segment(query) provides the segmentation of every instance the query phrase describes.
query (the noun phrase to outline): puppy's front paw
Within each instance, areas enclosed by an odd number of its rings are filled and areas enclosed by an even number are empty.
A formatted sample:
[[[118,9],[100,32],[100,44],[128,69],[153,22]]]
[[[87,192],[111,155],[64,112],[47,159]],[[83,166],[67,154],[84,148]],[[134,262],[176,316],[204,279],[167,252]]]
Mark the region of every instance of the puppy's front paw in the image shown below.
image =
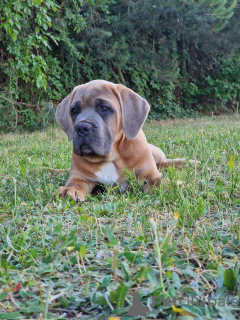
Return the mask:
[[[70,196],[71,199],[75,200],[75,202],[77,202],[84,201],[85,199],[83,194],[81,190],[78,190],[73,187],[67,187],[61,186],[59,189],[59,194],[60,198],[63,198],[67,196]]]
[[[164,186],[168,185],[169,181],[169,179],[165,178],[158,178],[153,180],[149,183],[145,180],[143,184],[142,185],[142,190],[148,194],[151,194],[154,187],[159,188],[161,184],[162,185]]]

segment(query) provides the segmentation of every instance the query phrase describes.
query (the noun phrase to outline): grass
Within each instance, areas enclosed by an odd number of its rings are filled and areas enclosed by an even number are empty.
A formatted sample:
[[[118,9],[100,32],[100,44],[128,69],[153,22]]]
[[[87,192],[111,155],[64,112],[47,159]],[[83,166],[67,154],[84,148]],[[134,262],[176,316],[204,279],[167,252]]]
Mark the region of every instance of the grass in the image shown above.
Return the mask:
[[[76,205],[68,199],[58,199],[57,187],[64,184],[68,175],[48,174],[48,168],[69,168],[71,159],[71,146],[63,132],[56,128],[24,135],[10,134],[0,136],[0,319],[193,319],[240,319],[239,292],[240,260],[240,118],[236,116],[187,121],[168,121],[147,123],[144,128],[148,141],[162,148],[169,158],[184,157],[201,161],[199,167],[190,166],[183,169],[167,168],[162,173],[170,180],[168,186],[162,186],[150,196],[142,193],[140,186],[131,174],[127,173],[132,188],[122,195],[108,187],[103,194],[89,197],[86,202]],[[128,316],[128,311],[132,304],[132,293],[138,291],[141,302],[149,307],[149,312],[144,316]]]

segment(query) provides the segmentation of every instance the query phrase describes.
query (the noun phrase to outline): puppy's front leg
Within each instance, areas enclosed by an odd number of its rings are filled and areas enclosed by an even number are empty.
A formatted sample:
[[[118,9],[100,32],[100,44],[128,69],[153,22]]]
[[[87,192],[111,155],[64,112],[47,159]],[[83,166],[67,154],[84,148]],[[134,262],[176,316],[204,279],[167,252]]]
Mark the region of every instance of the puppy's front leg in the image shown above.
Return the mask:
[[[65,186],[61,186],[59,189],[59,193],[60,197],[64,197],[68,195],[74,200],[77,202],[82,201],[84,201],[86,196],[89,195],[95,186],[95,184],[87,182],[86,182],[75,177],[71,179],[69,179]]]
[[[144,180],[145,180],[142,187],[144,192],[148,193],[146,194],[151,194],[153,187],[155,187],[159,188],[161,184],[165,184],[167,183],[166,179],[163,179],[161,173],[156,170],[157,171],[150,173],[152,174],[146,174],[148,175],[144,176]]]
[[[166,180],[162,178],[162,174],[157,170],[157,167],[153,157],[151,153],[149,155],[142,165],[139,169],[135,171],[136,175],[139,180],[144,180],[143,186],[142,187],[145,192],[149,194],[151,193],[152,189],[154,186],[158,188],[162,183],[165,184]]]

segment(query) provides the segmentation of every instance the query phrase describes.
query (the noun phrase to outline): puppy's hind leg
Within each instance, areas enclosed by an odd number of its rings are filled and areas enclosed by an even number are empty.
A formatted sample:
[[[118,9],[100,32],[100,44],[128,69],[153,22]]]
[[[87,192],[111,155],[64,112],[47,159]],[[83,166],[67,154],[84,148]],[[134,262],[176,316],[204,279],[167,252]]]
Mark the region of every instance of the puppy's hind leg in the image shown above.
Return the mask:
[[[187,161],[185,158],[167,159],[165,155],[161,149],[151,144],[149,144],[154,159],[158,169],[164,168],[170,166],[180,167],[184,167],[187,163]],[[190,163],[195,162],[194,160],[189,160]],[[196,161],[197,163],[199,162],[197,161]]]
[[[66,173],[69,173],[70,171],[69,167],[68,169],[60,169],[50,168],[49,171],[50,174],[57,174],[62,175]]]

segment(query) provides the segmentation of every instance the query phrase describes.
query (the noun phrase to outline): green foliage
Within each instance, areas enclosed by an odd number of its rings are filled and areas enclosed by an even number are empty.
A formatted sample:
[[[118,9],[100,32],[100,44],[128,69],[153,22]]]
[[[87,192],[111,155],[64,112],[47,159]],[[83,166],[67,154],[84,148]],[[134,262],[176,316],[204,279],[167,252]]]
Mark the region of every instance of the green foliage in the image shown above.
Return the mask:
[[[49,102],[56,104],[76,85],[91,80],[100,78],[125,84],[150,101],[152,108],[152,117],[178,117],[211,110],[213,105],[220,105],[220,110],[235,106],[239,96],[237,73],[239,66],[238,46],[239,26],[238,28],[239,13],[235,10],[236,0],[230,3],[225,0],[185,1],[151,0],[147,1],[103,0],[70,0],[66,1],[46,0],[13,1],[3,0],[0,4],[0,110],[13,109],[0,122],[0,130],[14,130],[17,126],[32,129],[35,122],[35,128],[42,127],[43,122],[36,122],[45,104]],[[233,75],[235,83],[230,83]]]
[[[236,290],[237,286],[237,276],[233,269],[227,269],[226,271],[225,269],[224,276],[224,284],[228,290],[232,291]]]
[[[39,115],[43,114],[46,107],[46,101],[57,100],[61,99],[64,92],[63,69],[57,55],[53,53],[53,49],[61,40],[70,45],[68,49],[73,56],[80,56],[80,52],[71,44],[71,39],[65,29],[72,28],[75,33],[85,26],[81,15],[77,18],[75,14],[80,14],[80,9],[81,1],[69,1],[67,11],[64,7],[64,2],[56,4],[53,0],[44,1],[40,0],[26,1],[21,0],[15,1],[9,1],[3,0],[0,5],[1,19],[1,40],[0,51],[2,54],[2,64],[0,64],[0,72],[2,75],[2,80],[1,85],[3,88],[0,99],[3,110],[6,109],[4,97],[9,99],[15,107],[16,125],[12,125],[8,126],[9,118],[0,121],[0,126],[3,130],[15,128],[17,124],[29,129],[38,128],[40,122],[44,123],[44,119],[39,120]],[[23,101],[33,105],[27,107],[16,101]]]
[[[182,92],[184,92],[185,98],[189,105],[199,105],[199,99],[202,104],[201,108],[204,110],[214,111],[218,110],[218,112],[225,112],[232,109],[233,110],[238,108],[239,100],[240,81],[239,77],[240,67],[240,58],[239,54],[234,57],[228,58],[220,57],[212,63],[209,68],[209,73],[202,74],[200,81],[196,79],[192,79],[192,82],[186,84],[182,86]]]
[[[237,4],[237,0],[233,0],[231,4],[226,0],[200,0],[199,4],[206,6],[206,5],[210,7],[209,8],[213,9],[213,13],[216,18],[220,20],[221,21],[217,22],[214,28],[214,31],[219,31],[221,30],[227,25],[228,19],[232,17],[234,13],[234,8],[235,8]]]
[[[48,41],[56,41],[56,36],[49,32],[49,30],[52,26],[52,17],[59,7],[52,1],[45,1],[37,0],[28,2],[19,0],[17,1],[3,1],[0,6],[0,11],[2,14],[2,22],[0,26],[7,32],[2,36],[3,40],[4,52],[8,57],[7,63],[9,67],[6,73],[10,80],[9,86],[16,89],[17,83],[20,79],[34,87],[46,89],[49,66],[48,62],[45,57],[46,57],[51,48]],[[18,97],[17,89],[11,93]]]

